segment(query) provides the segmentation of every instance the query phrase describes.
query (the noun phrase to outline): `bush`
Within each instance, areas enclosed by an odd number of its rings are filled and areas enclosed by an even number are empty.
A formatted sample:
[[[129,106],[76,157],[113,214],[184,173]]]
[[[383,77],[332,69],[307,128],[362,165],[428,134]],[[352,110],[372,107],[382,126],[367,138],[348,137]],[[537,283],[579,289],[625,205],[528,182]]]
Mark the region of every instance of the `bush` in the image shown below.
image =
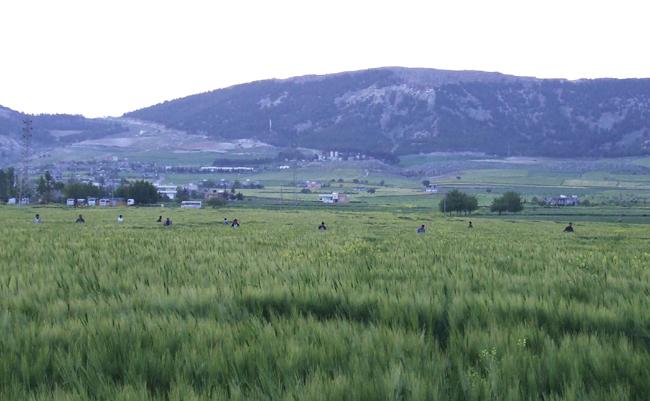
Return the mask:
[[[221,197],[213,197],[206,201],[206,205],[207,205],[213,208],[217,208],[225,206],[227,203],[227,201]]]

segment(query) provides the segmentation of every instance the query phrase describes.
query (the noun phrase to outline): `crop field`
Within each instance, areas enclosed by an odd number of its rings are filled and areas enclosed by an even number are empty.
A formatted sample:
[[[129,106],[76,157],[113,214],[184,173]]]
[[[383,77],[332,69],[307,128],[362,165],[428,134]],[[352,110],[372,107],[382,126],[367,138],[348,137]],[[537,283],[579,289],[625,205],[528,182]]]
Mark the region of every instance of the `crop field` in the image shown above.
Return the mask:
[[[57,208],[0,209],[0,400],[138,400],[648,400],[650,388],[650,230],[643,224],[579,222],[573,235],[563,233],[564,222],[472,218],[475,228],[467,229],[467,218],[448,218],[436,213],[347,212],[343,210],[272,211],[249,209],[188,210],[151,208],[83,211],[86,224],[73,224],[77,211]],[[242,226],[236,230],[219,223],[224,217],[240,219]],[[159,214],[173,218],[174,226],[165,228],[154,222]],[[44,224],[31,224],[33,213],[40,213]],[[414,233],[419,224],[427,224],[427,234]],[[315,229],[322,220],[330,227],[324,233]],[[117,224],[117,213],[125,214],[125,223]]]

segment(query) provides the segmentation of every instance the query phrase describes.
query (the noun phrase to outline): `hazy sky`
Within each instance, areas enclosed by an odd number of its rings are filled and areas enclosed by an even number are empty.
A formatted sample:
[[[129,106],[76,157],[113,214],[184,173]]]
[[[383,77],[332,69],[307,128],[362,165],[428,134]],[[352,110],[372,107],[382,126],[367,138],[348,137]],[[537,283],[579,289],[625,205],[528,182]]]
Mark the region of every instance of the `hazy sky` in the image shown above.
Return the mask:
[[[3,0],[0,4],[0,105],[31,113],[55,112],[80,113],[89,116],[118,115],[130,110],[187,95],[254,80],[336,72],[383,66],[429,67],[447,69],[473,69],[542,77],[584,78],[605,77],[650,77],[650,8],[645,1],[520,0],[388,1],[232,0],[228,1],[168,0]]]

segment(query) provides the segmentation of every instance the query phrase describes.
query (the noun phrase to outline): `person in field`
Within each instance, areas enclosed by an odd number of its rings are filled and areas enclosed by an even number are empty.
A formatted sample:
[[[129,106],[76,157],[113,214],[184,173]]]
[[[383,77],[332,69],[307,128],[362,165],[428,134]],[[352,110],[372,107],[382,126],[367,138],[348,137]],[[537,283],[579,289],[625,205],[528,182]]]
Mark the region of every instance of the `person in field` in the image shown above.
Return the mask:
[[[318,228],[320,231],[324,231],[328,229],[327,228],[324,222],[320,222],[322,223],[318,226]]]
[[[117,220],[118,223],[122,223],[124,222],[124,218],[123,215],[119,214],[121,215],[118,215]]]
[[[223,223],[224,225],[228,225],[229,223],[227,218],[225,217],[224,216]]]
[[[80,213],[79,215],[75,222],[76,223],[82,224],[86,222],[85,221],[82,215]]]
[[[39,214],[36,214],[33,220],[33,224],[41,224],[41,219]]]
[[[470,229],[474,227],[473,226],[472,221],[469,221],[468,229],[469,227]]]
[[[233,220],[231,226],[234,230],[234,228],[238,228],[240,225],[240,224],[237,218],[236,218],[234,219]]]
[[[569,221],[568,226],[565,227],[564,232],[574,232],[574,229],[571,222],[570,222]]]
[[[157,223],[161,223],[162,222],[162,218],[164,218],[160,215],[156,221]]]
[[[170,226],[172,225],[172,221],[169,217],[167,218],[166,219],[164,223],[164,226]]]
[[[417,228],[417,233],[422,234],[426,232],[425,226],[423,223],[421,226]]]

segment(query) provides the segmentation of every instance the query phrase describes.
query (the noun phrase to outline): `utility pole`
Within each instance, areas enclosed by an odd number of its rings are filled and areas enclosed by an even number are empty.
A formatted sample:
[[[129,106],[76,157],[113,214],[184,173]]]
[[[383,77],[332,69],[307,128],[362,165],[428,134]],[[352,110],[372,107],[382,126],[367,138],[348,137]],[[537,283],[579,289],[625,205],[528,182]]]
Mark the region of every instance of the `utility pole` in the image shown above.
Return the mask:
[[[23,196],[29,192],[29,161],[31,150],[32,128],[32,119],[26,118],[23,122],[22,134],[21,138],[22,140],[21,159],[22,169],[19,181],[19,189],[17,206],[22,205]]]
[[[295,164],[294,162],[293,175],[294,189],[293,187],[294,195],[294,206],[297,206],[298,202],[297,197],[298,192],[297,190],[298,186],[297,179],[297,162],[298,164],[297,160]]]

